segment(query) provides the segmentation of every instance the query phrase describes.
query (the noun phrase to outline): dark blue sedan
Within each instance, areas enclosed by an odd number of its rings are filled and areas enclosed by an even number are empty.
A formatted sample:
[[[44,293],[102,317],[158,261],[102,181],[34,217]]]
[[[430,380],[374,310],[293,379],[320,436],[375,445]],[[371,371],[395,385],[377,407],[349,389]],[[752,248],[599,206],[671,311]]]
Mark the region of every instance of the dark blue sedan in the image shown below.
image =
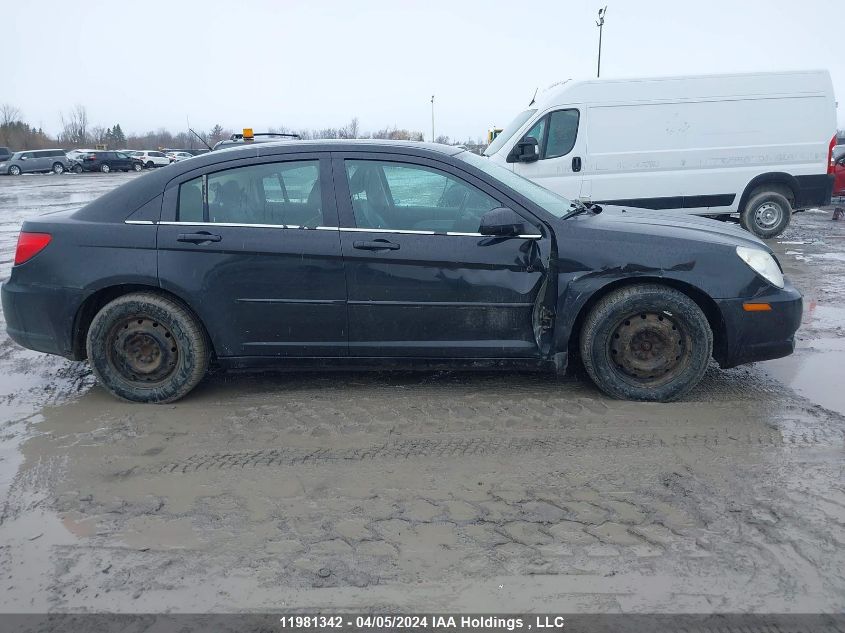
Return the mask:
[[[227,368],[505,368],[559,371],[581,365],[600,388],[614,397],[663,401],[679,398],[699,381],[712,357],[724,367],[791,354],[801,314],[801,295],[788,283],[769,248],[747,232],[719,221],[569,202],[463,148],[409,142],[267,142],[213,152],[134,179],[75,212],[50,214],[24,223],[10,279],[3,285],[2,297],[9,335],[22,346],[89,362],[101,383],[119,398],[140,402],[169,402],[182,397],[201,381],[211,363]]]

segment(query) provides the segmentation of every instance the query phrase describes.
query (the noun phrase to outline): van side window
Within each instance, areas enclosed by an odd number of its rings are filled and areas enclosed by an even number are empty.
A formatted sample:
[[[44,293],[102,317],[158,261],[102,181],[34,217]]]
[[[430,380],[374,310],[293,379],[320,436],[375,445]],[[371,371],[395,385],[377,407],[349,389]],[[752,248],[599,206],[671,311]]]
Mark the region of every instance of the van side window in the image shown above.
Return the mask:
[[[579,111],[575,109],[553,111],[541,118],[522,138],[533,137],[538,141],[540,160],[561,157],[572,151],[577,137],[579,122]]]
[[[574,109],[554,111],[549,116],[549,129],[543,158],[553,158],[566,155],[571,151],[574,146],[577,135],[579,122],[579,111]]]

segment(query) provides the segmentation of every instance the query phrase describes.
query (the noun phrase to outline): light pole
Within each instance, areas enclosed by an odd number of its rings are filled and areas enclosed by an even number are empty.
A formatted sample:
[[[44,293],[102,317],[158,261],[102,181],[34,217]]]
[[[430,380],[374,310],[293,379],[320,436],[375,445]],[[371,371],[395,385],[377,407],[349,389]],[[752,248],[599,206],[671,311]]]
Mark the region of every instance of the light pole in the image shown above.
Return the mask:
[[[436,96],[432,95],[431,100],[431,107],[432,129],[432,143],[436,142],[435,141],[435,135],[434,112],[434,103],[435,97]]]
[[[598,20],[595,22],[599,29],[598,61],[597,64],[597,78],[600,78],[601,58],[602,37],[603,25],[604,25],[607,6],[606,6],[598,11]]]

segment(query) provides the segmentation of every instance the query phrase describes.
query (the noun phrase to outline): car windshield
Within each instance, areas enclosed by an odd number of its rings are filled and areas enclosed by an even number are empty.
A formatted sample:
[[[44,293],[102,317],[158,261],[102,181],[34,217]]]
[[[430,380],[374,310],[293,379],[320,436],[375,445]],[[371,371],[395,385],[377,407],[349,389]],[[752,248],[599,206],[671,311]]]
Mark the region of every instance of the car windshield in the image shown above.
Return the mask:
[[[493,162],[489,159],[467,151],[463,151],[455,156],[505,184],[558,218],[562,217],[573,208],[573,202],[534,183]]]
[[[493,141],[484,152],[487,157],[497,152],[522,126],[537,110],[535,109],[527,109],[516,116]]]

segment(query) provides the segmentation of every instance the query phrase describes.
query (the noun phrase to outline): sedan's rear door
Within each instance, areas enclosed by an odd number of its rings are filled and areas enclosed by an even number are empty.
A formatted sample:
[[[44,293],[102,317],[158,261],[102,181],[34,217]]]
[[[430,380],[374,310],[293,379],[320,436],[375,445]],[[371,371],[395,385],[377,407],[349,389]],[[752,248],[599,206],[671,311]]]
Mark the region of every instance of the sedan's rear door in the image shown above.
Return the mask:
[[[348,291],[350,356],[366,357],[469,358],[537,358],[540,354],[534,328],[535,305],[546,276],[551,242],[542,225],[489,184],[449,164],[425,158],[388,153],[351,152],[333,154],[333,170],[341,222],[341,237]],[[480,219],[485,212],[507,205],[526,217],[527,235],[507,238],[482,236],[478,231]]]
[[[279,157],[245,159],[197,170],[172,181],[166,189],[162,219],[158,234],[160,284],[187,299],[208,329],[218,356],[237,357],[345,356],[347,352],[346,291],[328,154],[287,154]]]

